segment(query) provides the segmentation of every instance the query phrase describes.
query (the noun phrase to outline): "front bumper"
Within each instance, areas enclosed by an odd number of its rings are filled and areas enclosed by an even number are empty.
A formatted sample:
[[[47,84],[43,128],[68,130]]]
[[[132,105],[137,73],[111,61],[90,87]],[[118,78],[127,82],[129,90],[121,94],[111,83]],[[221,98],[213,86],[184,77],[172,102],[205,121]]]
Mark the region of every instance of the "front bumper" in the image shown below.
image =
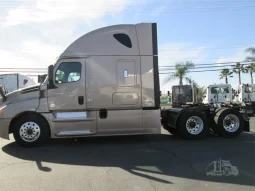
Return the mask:
[[[7,139],[9,140],[9,127],[11,120],[12,119],[0,119],[0,138]]]

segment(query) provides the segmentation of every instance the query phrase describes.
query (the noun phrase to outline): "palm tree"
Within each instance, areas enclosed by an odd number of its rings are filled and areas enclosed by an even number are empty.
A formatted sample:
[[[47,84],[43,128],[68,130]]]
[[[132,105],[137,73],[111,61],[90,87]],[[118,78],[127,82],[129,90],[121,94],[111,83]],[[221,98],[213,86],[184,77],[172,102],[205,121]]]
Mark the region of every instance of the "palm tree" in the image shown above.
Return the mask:
[[[237,74],[238,74],[239,80],[239,86],[241,83],[241,73],[247,73],[248,72],[247,68],[245,68],[243,64],[240,64],[240,62],[237,62],[235,66],[233,68],[233,72]]]
[[[183,79],[185,79],[189,84],[190,82],[190,78],[187,77],[187,73],[188,74],[190,69],[194,68],[194,64],[192,62],[188,61],[184,62],[186,63],[176,63],[175,66],[175,72],[172,74],[166,77],[163,82],[165,84],[173,80],[178,79],[179,81],[179,85],[183,85]]]
[[[206,94],[207,90],[207,88],[203,86],[202,87],[198,87],[197,90],[197,97],[198,103],[202,102],[202,101]]]
[[[254,62],[252,63],[248,66],[247,67],[248,70],[250,74],[251,80],[252,85],[253,83],[253,72],[255,72],[255,47],[250,47],[246,49],[245,52],[247,52],[251,54],[253,56],[250,56],[246,57],[246,61],[249,61]]]
[[[185,79],[188,84],[190,85],[194,85],[194,86],[198,87],[198,85],[195,81],[190,78],[192,77],[186,77]]]
[[[248,66],[246,68],[250,74],[251,80],[251,84],[253,84],[253,74],[255,71],[255,63],[253,63]]]
[[[246,49],[245,52],[247,52],[251,54],[253,56],[249,56],[245,58],[247,59],[245,60],[255,62],[255,47],[250,47]]]
[[[234,77],[232,76],[233,72],[232,73],[229,69],[225,68],[227,69],[223,69],[220,74],[220,79],[225,79],[225,83],[228,84],[228,77]]]

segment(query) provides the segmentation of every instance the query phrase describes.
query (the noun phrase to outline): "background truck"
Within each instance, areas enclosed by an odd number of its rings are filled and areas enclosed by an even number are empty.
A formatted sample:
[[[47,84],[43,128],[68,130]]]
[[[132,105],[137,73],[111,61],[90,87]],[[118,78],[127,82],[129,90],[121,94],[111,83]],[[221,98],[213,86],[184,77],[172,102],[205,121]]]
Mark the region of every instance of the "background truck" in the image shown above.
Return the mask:
[[[157,28],[155,23],[143,23],[134,25],[115,25],[96,30],[84,35],[72,43],[59,57],[55,64],[48,67],[47,79],[40,85],[19,90],[10,94],[4,95],[0,89],[1,98],[0,103],[0,137],[7,139],[12,132],[17,143],[23,145],[35,145],[43,143],[49,138],[125,135],[138,134],[159,134],[161,130],[161,123],[169,132],[173,129],[182,136],[188,139],[202,139],[207,137],[210,128],[214,127],[216,133],[223,137],[236,137],[244,130],[249,131],[249,121],[245,114],[241,114],[238,110],[226,107],[219,108],[215,105],[208,105],[186,108],[160,109],[160,92],[158,67]]]
[[[243,112],[247,112],[248,115],[252,115],[253,114],[253,110],[251,102],[247,99],[240,99],[235,95],[239,95],[234,93],[233,94],[233,89],[231,85],[229,84],[213,84],[215,85],[210,85],[208,86],[206,96],[204,100],[203,101],[204,104],[208,104],[212,102],[215,103],[217,103],[222,106],[227,105],[232,106],[230,107],[240,108],[240,111]]]
[[[32,79],[27,76],[19,74],[1,74],[0,77],[0,85],[4,86],[5,88],[5,94],[11,93],[12,92],[18,89],[19,89],[31,86],[36,84]]]
[[[172,107],[177,107],[185,105],[185,106],[190,105],[198,104],[197,103],[197,89],[195,85],[177,85],[172,87]]]
[[[234,92],[236,92],[234,100],[237,101],[246,103],[247,105],[250,104],[251,106],[251,112],[249,113],[253,114],[255,111],[255,85],[253,84],[242,84],[240,85],[239,85],[236,91]]]
[[[206,96],[203,101],[203,103],[208,104],[212,102],[214,103],[218,103],[231,102],[232,100],[232,86],[229,84],[213,84],[215,85],[210,85],[207,87],[207,91]]]

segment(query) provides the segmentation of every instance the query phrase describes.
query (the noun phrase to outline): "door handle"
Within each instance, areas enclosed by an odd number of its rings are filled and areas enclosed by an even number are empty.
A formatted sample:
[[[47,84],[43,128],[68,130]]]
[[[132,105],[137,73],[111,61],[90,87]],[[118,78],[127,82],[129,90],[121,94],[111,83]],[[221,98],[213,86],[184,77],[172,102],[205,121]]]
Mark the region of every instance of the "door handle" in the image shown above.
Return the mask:
[[[78,99],[78,101],[79,105],[83,105],[84,103],[84,97],[83,96],[79,96]]]

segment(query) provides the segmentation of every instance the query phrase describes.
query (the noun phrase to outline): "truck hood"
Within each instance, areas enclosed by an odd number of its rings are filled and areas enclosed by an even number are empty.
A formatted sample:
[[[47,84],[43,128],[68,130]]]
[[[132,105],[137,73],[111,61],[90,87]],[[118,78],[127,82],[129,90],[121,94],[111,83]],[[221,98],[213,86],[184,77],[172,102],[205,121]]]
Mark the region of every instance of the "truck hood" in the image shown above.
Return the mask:
[[[26,100],[35,99],[39,99],[39,95],[40,85],[34,85],[36,86],[31,86],[26,88],[20,89],[17,90],[6,95],[6,100],[5,104],[8,105],[8,104],[12,104]]]

